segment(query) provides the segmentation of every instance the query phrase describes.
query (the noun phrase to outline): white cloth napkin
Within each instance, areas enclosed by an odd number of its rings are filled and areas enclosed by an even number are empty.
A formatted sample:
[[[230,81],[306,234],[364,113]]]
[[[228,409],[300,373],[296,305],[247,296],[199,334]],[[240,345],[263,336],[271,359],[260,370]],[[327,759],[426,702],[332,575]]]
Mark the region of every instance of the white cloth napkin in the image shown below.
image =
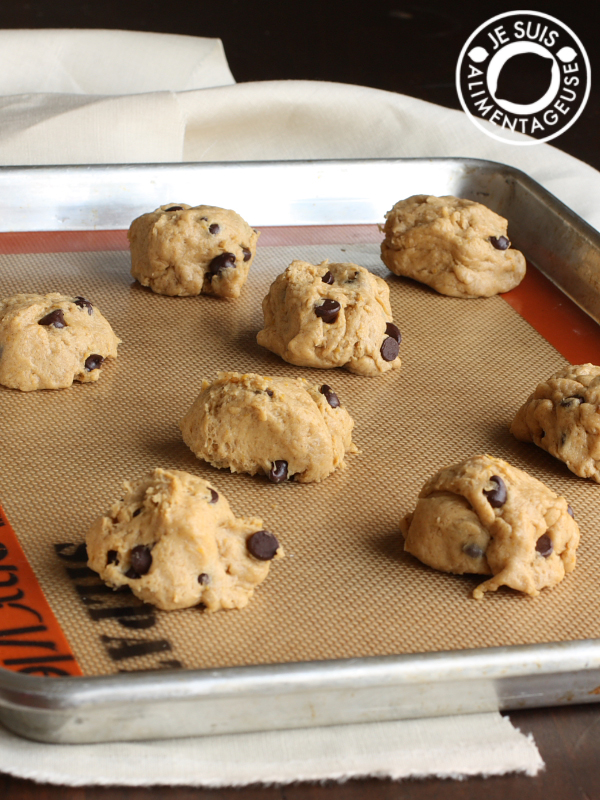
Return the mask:
[[[507,719],[496,713],[331,727],[147,742],[86,745],[55,745],[34,743],[16,737],[0,727],[0,770],[19,777],[63,785],[177,785],[210,787],[241,786],[252,783],[281,784],[299,781],[342,780],[361,777],[414,778],[429,776],[462,778],[474,775],[497,775],[515,771],[535,776],[544,766],[533,740],[518,732]]]
[[[278,81],[235,85],[219,40],[117,31],[0,31],[0,164],[7,165],[401,157],[467,156],[503,162],[524,170],[600,230],[600,175],[594,169],[548,145],[521,147],[500,143],[484,135],[462,113],[389,92],[324,82]],[[544,765],[534,744],[497,713],[170,741],[90,745],[51,745],[28,742],[0,728],[0,770],[17,776],[61,784],[181,785],[218,786],[375,776],[393,777],[492,775],[516,770],[534,775]]]

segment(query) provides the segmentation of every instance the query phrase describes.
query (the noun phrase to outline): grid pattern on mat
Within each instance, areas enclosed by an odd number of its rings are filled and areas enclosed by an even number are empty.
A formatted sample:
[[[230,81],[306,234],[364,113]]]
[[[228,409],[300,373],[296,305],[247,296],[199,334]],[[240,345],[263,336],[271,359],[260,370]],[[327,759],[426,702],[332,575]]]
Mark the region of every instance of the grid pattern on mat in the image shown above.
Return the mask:
[[[374,243],[261,247],[241,300],[230,302],[211,297],[171,298],[154,295],[131,281],[126,251],[0,256],[0,294],[59,291],[89,297],[103,312],[123,341],[118,360],[105,368],[99,382],[53,392],[20,393],[0,387],[0,434],[5,457],[0,499],[86,675],[175,666],[198,668],[419,652],[599,637],[600,553],[597,531],[597,485],[573,476],[566,467],[536,447],[515,441],[507,430],[513,414],[535,385],[565,363],[563,358],[500,297],[467,301],[440,296],[420,285],[388,275]],[[145,609],[130,594],[104,593],[75,551],[92,520],[120,495],[122,480],[133,478],[156,466],[183,469],[211,480],[239,516],[259,515],[285,546],[287,557],[275,565],[247,609],[209,615],[194,609],[167,613]],[[436,573],[403,552],[397,519],[414,506],[419,487],[437,468],[486,451],[532,473],[570,501],[582,531],[577,570],[557,587],[531,599],[505,588],[477,603],[470,597],[477,578]],[[203,377],[213,377],[218,370],[256,371],[267,375],[296,376],[331,385],[355,419],[355,440],[362,453],[347,458],[348,466],[318,485],[270,485],[265,479],[216,470],[195,458],[182,442],[177,424],[194,400]],[[309,260],[354,261],[385,277],[390,286],[394,318],[403,333],[401,370],[376,378],[294,367],[256,345],[255,336],[262,323],[261,300],[275,276],[296,256]],[[55,545],[63,544],[61,559]]]

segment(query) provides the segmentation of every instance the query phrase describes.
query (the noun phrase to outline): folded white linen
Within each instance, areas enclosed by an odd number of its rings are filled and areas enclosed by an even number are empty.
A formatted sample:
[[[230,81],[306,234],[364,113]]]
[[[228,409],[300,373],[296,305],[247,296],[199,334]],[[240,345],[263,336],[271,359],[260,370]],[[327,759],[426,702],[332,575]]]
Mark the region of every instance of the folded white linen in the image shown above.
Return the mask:
[[[92,95],[128,95],[147,92],[179,91],[234,84],[220,40],[199,37],[114,30],[66,30],[41,29],[37,30],[0,30],[0,96],[36,93],[62,93]]]
[[[516,730],[508,720],[496,712],[473,715],[331,727],[146,742],[132,742],[89,745],[61,745],[41,744],[20,739],[0,726],[0,771],[41,782],[75,786],[92,785],[172,785],[214,787],[247,785],[251,783],[282,784],[299,781],[342,780],[361,777],[414,778],[428,776],[463,778],[473,775],[497,775],[515,771],[535,776],[544,766],[533,740]]]

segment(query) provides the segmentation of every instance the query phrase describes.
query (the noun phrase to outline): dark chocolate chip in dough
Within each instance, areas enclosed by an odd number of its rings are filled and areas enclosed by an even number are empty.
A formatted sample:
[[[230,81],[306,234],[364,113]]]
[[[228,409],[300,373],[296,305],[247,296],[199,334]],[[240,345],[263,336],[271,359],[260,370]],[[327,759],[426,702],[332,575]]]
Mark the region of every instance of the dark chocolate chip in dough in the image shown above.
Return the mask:
[[[581,404],[585,402],[585,398],[580,395],[575,395],[564,398],[561,402],[560,405],[564,407],[572,407],[574,408]]]
[[[266,392],[270,398],[274,396],[274,392],[270,389],[267,389]]]
[[[87,308],[89,316],[93,314],[93,304],[82,296],[76,296],[75,301],[75,305],[81,308]]]
[[[399,353],[399,345],[397,340],[389,336],[383,341],[380,350],[381,355],[384,361],[391,362],[397,358]]]
[[[199,584],[204,585],[208,584],[210,580],[209,575],[205,573],[201,573],[198,577],[198,582]]]
[[[332,285],[334,282],[334,277],[330,271],[327,271],[321,278],[322,282],[327,283],[325,284]]]
[[[140,577],[148,573],[152,563],[152,556],[149,548],[145,545],[138,545],[132,549],[130,556],[131,569],[126,573],[128,577]],[[133,570],[134,576],[129,574]]]
[[[400,344],[402,340],[401,332],[395,324],[388,322],[386,325],[386,330],[385,332],[387,336],[392,338],[396,340]]]
[[[107,553],[107,565],[111,564],[115,564],[116,566],[119,562],[118,553],[118,551],[114,550],[109,550]]]
[[[341,307],[339,302],[331,299],[326,299],[321,306],[315,306],[315,314],[322,319],[324,323],[330,324],[335,323],[338,317]]]
[[[220,225],[217,223],[212,223],[209,227],[209,232],[212,234],[216,234],[220,232]]]
[[[214,490],[215,489],[210,488],[211,495],[211,499],[209,501],[210,504],[214,504],[218,501],[219,497],[218,493]]]
[[[271,560],[276,554],[279,547],[279,543],[276,537],[265,529],[254,533],[247,539],[247,548],[251,555],[260,560],[264,561]]]
[[[132,517],[136,517],[141,513],[142,509],[141,507],[140,507],[133,512]]]
[[[325,397],[330,407],[335,408],[339,407],[341,405],[338,397],[336,393],[332,390],[330,386],[324,384],[320,387],[320,391]]]
[[[44,326],[53,326],[59,329],[66,327],[67,325],[64,318],[64,314],[62,309],[56,309],[49,313],[40,320],[39,320],[38,324]]]
[[[481,547],[474,543],[468,543],[462,547],[464,553],[470,557],[475,559],[480,558],[484,555],[484,551]]]
[[[243,261],[245,262],[249,261],[252,255],[250,249],[246,247],[242,247],[243,257]]]
[[[277,484],[281,483],[287,480],[288,476],[288,462],[283,460],[278,460],[273,463],[270,471],[268,477],[271,482]]]
[[[537,541],[535,547],[536,551],[545,558],[548,558],[552,554],[553,550],[553,544],[551,539],[548,534],[543,534]]]
[[[496,249],[504,251],[511,247],[511,243],[509,239],[504,236],[496,237],[492,236],[489,240],[493,247]]]
[[[236,259],[234,253],[224,252],[217,256],[210,262],[209,269],[212,275],[219,275],[224,269],[236,266]]]
[[[93,370],[101,368],[104,362],[104,357],[98,354],[92,354],[86,358],[85,363],[85,369],[89,372]]]
[[[166,209],[165,208],[165,212],[171,212],[183,210],[183,207],[181,206],[173,206]]]
[[[491,476],[490,482],[496,485],[494,488],[489,490],[483,490],[483,493],[486,497],[490,505],[494,508],[500,508],[507,501],[507,492],[506,485],[500,476]]]

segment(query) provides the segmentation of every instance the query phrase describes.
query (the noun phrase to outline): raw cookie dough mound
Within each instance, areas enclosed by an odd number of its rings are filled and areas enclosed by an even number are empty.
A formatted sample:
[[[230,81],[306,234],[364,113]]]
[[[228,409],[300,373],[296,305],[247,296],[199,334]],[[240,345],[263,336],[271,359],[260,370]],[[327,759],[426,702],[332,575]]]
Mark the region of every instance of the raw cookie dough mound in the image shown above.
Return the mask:
[[[345,452],[357,453],[351,437],[354,422],[329,385],[319,387],[309,384],[306,380],[224,372],[212,383],[203,380],[201,392],[180,425],[184,440],[196,456],[219,468],[229,468],[232,472],[263,473],[275,484],[292,478],[301,483],[321,481],[344,464]]]
[[[253,229],[234,211],[205,205],[191,207],[182,203],[170,203],[133,220],[128,233],[132,264],[131,273],[142,285],[150,287],[156,293],[173,296],[189,296],[204,293],[230,298],[239,297],[255,255],[259,233]]]
[[[510,290],[518,285],[525,275],[526,263],[522,252],[512,249],[507,234],[507,221],[483,205],[475,202],[450,196],[440,197],[417,195],[397,203],[386,215],[386,221],[382,229],[386,236],[381,248],[381,257],[386,266],[397,275],[406,276],[427,284],[442,294],[460,297],[486,297]]]
[[[71,386],[74,381],[89,382],[98,380],[105,359],[117,357],[117,347],[120,342],[106,319],[90,301],[80,296],[71,297],[56,293],[46,295],[32,294],[20,294],[0,301],[0,384],[23,391],[66,388]]]
[[[331,263],[325,261],[316,266],[296,259],[285,271],[277,277],[263,301],[264,329],[258,333],[257,342],[294,365],[324,368],[344,367],[353,373],[371,376],[399,368],[401,364],[398,354],[401,338],[399,329],[393,324],[388,284],[362,267],[352,263]]]
[[[105,582],[115,588],[128,585],[136,596],[165,610],[190,607],[202,603],[208,611],[245,607],[259,584],[267,577],[271,559],[283,557],[283,550],[274,535],[265,530],[261,518],[235,518],[226,498],[206,481],[183,471],[156,469],[138,481],[124,484],[124,498],[114,503],[107,514],[96,520],[86,537],[90,568],[99,573]]]
[[[590,364],[573,366],[569,365],[558,371],[545,382],[540,383],[517,413],[509,430],[519,440],[534,443],[565,463],[572,472],[581,477],[591,478],[600,484],[600,415],[598,411],[600,404],[600,367]]]
[[[432,477],[421,490],[415,511],[402,520],[400,526],[405,539],[405,550],[435,569],[458,574],[473,573],[494,576],[474,589],[473,596],[480,600],[486,591],[494,591],[504,584],[534,597],[542,588],[556,586],[576,565],[575,551],[579,542],[579,530],[566,499],[558,496],[537,479],[499,459],[483,455],[472,457],[461,463],[442,470]]]

